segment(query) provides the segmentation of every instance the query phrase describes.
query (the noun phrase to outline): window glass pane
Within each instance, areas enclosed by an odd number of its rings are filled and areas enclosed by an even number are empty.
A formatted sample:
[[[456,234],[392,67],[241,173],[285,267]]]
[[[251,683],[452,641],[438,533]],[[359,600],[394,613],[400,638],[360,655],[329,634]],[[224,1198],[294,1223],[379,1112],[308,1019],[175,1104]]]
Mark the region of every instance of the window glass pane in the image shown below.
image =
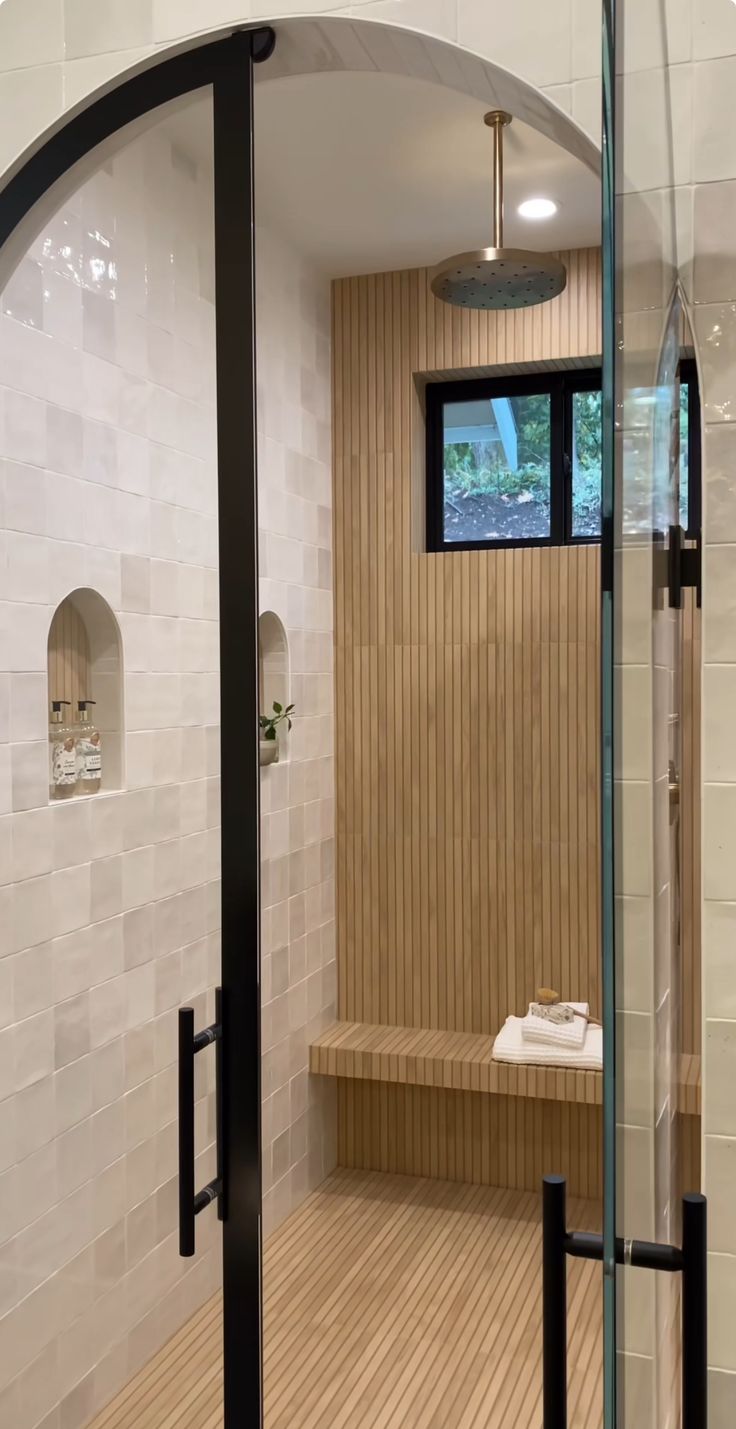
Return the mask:
[[[601,530],[601,443],[602,437],[601,414],[601,390],[574,392],[572,404],[573,415],[572,452],[572,536],[577,537],[599,537]]]
[[[446,403],[443,410],[444,448],[443,529],[446,542],[495,541],[549,538],[550,532],[551,399],[549,393],[516,396],[504,396]]]
[[[680,489],[679,493],[680,509],[680,524],[685,532],[688,528],[689,452],[688,446],[689,428],[689,385],[686,381],[680,384]]]

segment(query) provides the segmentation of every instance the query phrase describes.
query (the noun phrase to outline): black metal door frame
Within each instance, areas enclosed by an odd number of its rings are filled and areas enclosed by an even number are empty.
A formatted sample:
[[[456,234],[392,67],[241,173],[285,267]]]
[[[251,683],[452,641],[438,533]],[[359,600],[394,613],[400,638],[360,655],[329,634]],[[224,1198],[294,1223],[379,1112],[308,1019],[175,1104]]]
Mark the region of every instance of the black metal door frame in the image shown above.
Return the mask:
[[[253,728],[252,757],[227,761],[221,796],[222,889],[222,994],[218,1001],[218,1023],[191,1041],[192,1054],[213,1041],[218,1049],[218,1178],[196,1198],[191,1174],[183,1179],[184,1200],[192,1193],[191,1216],[181,1234],[184,1253],[194,1253],[194,1214],[216,1198],[223,1223],[224,1412],[226,1429],[241,1429],[262,1424],[260,936],[260,857],[258,727],[258,607],[253,154],[253,65],[270,57],[275,41],[273,30],[261,26],[195,45],[124,80],[62,124],[13,174],[0,192],[0,255],[36,203],[81,160],[121,129],[175,99],[211,85],[213,98],[214,146],[218,504],[219,552],[221,748],[240,748],[244,724]],[[190,1064],[184,1061],[183,1088],[191,1087]]]

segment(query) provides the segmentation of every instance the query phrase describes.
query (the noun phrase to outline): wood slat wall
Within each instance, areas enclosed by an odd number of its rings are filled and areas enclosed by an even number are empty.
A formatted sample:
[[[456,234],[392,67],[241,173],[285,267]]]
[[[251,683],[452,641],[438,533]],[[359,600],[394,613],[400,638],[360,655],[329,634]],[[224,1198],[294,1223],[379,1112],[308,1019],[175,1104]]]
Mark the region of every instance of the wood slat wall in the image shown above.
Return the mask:
[[[598,546],[431,554],[422,550],[423,381],[483,368],[593,361],[600,353],[601,276],[599,251],[566,252],[568,287],[557,301],[529,310],[496,314],[454,310],[431,297],[426,269],[340,280],[333,284],[333,403],[338,1016],[349,1021],[495,1033],[509,1012],[522,1012],[539,983],[555,986],[564,997],[588,1000],[599,1013],[599,550]],[[340,1164],[417,1171],[447,1155],[473,1162],[473,1094],[445,1092],[441,1122],[421,1111],[421,1133],[411,1138],[415,1153],[399,1166],[388,1158],[386,1117],[431,1105],[432,1089],[340,1084]],[[554,1115],[587,1119],[574,1186],[581,1194],[595,1194],[597,1110],[558,1108]],[[486,1117],[503,1116],[509,1144],[526,1135],[530,1106],[492,1097]]]
[[[539,1192],[544,1174],[565,1175],[572,1194],[595,1198],[602,1197],[602,1150],[600,1107],[426,1087],[339,1079],[338,1084],[338,1159],[341,1166],[362,1170],[371,1169]]]
[[[79,612],[69,599],[65,599],[59,606],[53,618],[49,633],[48,646],[48,701],[56,699],[70,701],[70,708],[65,708],[64,713],[69,722],[74,722],[77,714],[77,702],[89,695],[89,644],[86,628]]]
[[[414,375],[599,355],[600,259],[597,249],[567,253],[568,289],[557,301],[531,310],[497,314],[454,310],[431,297],[426,270],[339,280],[333,287],[334,553],[335,560],[338,973],[339,1016],[348,1020],[495,1033],[509,1012],[521,1012],[540,982],[557,987],[565,995],[599,1004],[598,773],[599,676],[598,671],[599,552],[596,547],[431,554],[422,552],[413,469],[422,459],[422,421]],[[498,1184],[538,1186],[535,1138],[544,1120],[528,1102],[456,1092],[340,1083],[338,1153],[341,1164],[448,1175],[476,1166]],[[576,1191],[597,1194],[598,1111],[594,1107],[553,1108],[556,1140],[575,1122]],[[413,1131],[399,1140],[389,1123],[407,1127]],[[492,1165],[478,1138],[494,1147]]]

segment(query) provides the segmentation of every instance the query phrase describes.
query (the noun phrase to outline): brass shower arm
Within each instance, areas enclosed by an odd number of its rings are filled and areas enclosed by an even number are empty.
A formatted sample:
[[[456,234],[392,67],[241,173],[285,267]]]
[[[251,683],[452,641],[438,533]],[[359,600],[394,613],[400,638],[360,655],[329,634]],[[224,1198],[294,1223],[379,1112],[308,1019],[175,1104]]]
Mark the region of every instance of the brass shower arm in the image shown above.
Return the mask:
[[[501,110],[491,110],[484,117],[484,123],[493,129],[493,176],[492,199],[492,246],[497,249],[503,248],[503,128],[512,122],[512,117],[508,112]]]

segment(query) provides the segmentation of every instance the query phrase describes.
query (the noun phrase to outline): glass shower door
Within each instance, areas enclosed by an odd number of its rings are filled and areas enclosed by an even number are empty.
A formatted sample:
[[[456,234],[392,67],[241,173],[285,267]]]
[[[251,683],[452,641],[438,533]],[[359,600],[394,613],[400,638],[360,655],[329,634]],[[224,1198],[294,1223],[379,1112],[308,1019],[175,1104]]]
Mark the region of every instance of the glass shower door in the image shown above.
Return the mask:
[[[625,0],[604,6],[604,265],[607,276],[604,369],[608,450],[604,503],[604,718],[609,763],[606,808],[606,994],[604,1010],[608,1043],[605,1102],[605,1306],[606,1424],[660,1429],[681,1424],[680,1357],[696,1347],[681,1345],[681,1275],[676,1272],[682,1237],[680,1192],[699,1189],[682,1181],[679,1150],[680,992],[683,974],[680,902],[680,798],[682,719],[682,663],[679,370],[684,324],[678,295],[675,184],[665,25],[661,7]],[[632,1241],[674,1247],[659,1269],[646,1268]]]
[[[198,1029],[215,1020],[215,987],[220,984],[218,719],[217,468],[215,401],[214,250],[211,89],[151,114],[92,153],[26,218],[25,250],[3,276],[0,328],[4,471],[3,594],[13,633],[6,665],[12,712],[2,825],[9,838],[11,916],[3,919],[11,1015],[2,1037],[13,1055],[2,1060],[3,1176],[0,1421],[27,1429],[49,1422],[86,1426],[114,1399],[123,1424],[191,1394],[210,1415],[223,1413],[220,1313],[221,1231],[213,1209],[198,1218],[196,1256],[179,1257],[178,1196],[177,1007],[189,1003]],[[215,1176],[215,1062],[208,1051],[198,1057],[192,1096],[198,1185]],[[176,1384],[155,1357],[166,1344],[180,1367]],[[92,701],[86,726],[77,707]]]

